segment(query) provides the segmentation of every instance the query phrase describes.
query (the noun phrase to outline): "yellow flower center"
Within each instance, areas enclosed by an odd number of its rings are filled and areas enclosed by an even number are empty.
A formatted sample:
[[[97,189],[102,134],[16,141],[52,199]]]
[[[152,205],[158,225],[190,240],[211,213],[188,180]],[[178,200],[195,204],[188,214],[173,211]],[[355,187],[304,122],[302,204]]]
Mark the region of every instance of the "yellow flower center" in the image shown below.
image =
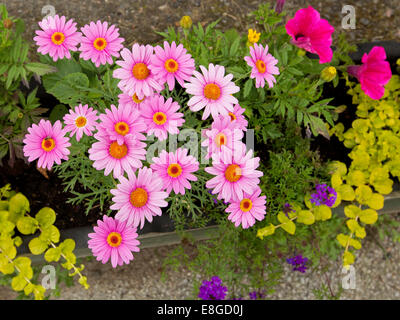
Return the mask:
[[[137,95],[136,94],[135,92],[134,95],[133,94],[132,99],[135,103],[139,104],[145,100],[145,96],[143,99],[139,99]]]
[[[220,97],[221,93],[219,86],[213,83],[208,83],[204,88],[204,96],[209,99],[213,100],[217,100]]]
[[[65,35],[63,33],[59,32],[54,32],[51,37],[52,42],[57,45],[61,45],[64,41],[65,39]]]
[[[260,60],[257,60],[256,65],[257,68],[260,73],[265,73],[266,69],[266,65],[265,65],[264,61]]]
[[[149,76],[150,72],[146,64],[142,63],[136,63],[133,67],[132,72],[133,76],[137,79],[139,80],[143,80],[147,78]]]
[[[54,149],[55,147],[55,141],[51,138],[46,138],[42,140],[42,144],[41,145],[43,150],[47,152],[48,152]]]
[[[138,208],[142,207],[147,203],[148,199],[148,195],[147,191],[142,188],[137,188],[132,192],[131,193],[130,198],[130,202],[134,207]]]
[[[103,38],[99,37],[94,40],[93,44],[95,48],[96,49],[100,51],[102,51],[106,48],[107,44],[107,41]]]
[[[237,118],[235,114],[231,112],[229,112],[229,115],[231,119],[231,122],[235,121]]]
[[[182,173],[182,168],[179,164],[175,163],[169,165],[167,171],[168,175],[174,178],[175,178],[179,177]]]
[[[122,238],[120,233],[116,232],[112,232],[108,235],[107,239],[107,243],[112,247],[116,247],[120,246],[121,242],[122,242]]]
[[[173,73],[177,71],[179,66],[179,64],[173,59],[168,59],[165,63],[165,68],[169,73]]]
[[[227,138],[225,134],[223,133],[218,133],[215,138],[215,142],[219,148],[220,147],[222,146],[220,145],[226,145],[227,143]]]
[[[124,136],[129,133],[130,130],[128,124],[125,122],[121,122],[123,121],[116,123],[114,127],[115,131],[119,134]]]
[[[230,164],[226,169],[225,173],[225,177],[228,181],[233,182],[237,182],[241,177],[242,172],[240,167],[239,166],[235,164]]]
[[[252,201],[250,199],[246,198],[242,200],[241,199],[240,206],[241,211],[246,212],[250,211],[252,207]]]
[[[167,116],[162,112],[156,112],[153,116],[153,121],[158,125],[163,125],[167,120]]]
[[[75,121],[76,126],[80,128],[85,126],[87,122],[87,119],[85,117],[81,116],[79,116]]]
[[[116,142],[118,141],[113,141],[115,142],[112,142],[109,149],[109,153],[112,157],[116,159],[120,159],[126,156],[128,151],[126,144],[120,145]]]

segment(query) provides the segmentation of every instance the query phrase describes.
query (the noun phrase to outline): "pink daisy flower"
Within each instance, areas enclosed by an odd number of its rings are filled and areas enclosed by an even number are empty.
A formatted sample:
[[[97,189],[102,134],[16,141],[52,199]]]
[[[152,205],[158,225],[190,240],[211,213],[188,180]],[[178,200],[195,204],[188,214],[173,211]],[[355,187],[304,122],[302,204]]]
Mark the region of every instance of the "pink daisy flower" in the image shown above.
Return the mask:
[[[63,117],[64,123],[66,124],[65,129],[66,132],[71,132],[70,137],[76,134],[76,140],[79,141],[82,137],[84,133],[88,136],[92,136],[92,131],[94,131],[97,124],[98,115],[97,117],[97,111],[92,108],[88,108],[88,104],[84,105],[79,104],[79,106],[75,106],[75,108],[70,110],[68,114]]]
[[[209,159],[213,154],[220,153],[222,146],[225,146],[231,150],[233,150],[236,148],[242,148],[242,139],[244,135],[242,130],[240,130],[235,122],[233,122],[229,116],[223,116],[219,115],[213,122],[211,128],[205,132],[206,139],[202,142],[202,146],[207,148],[208,151],[205,159]]]
[[[155,157],[151,160],[155,163],[150,165],[153,170],[163,180],[163,187],[169,194],[173,188],[175,195],[179,193],[183,195],[185,194],[185,188],[191,189],[191,185],[189,181],[197,181],[197,177],[191,174],[199,169],[199,162],[192,156],[187,154],[188,150],[186,149],[179,148],[174,152],[168,152],[164,150],[160,153],[159,157]]]
[[[184,81],[188,81],[192,75],[195,68],[195,62],[191,55],[187,53],[187,51],[182,44],[177,45],[174,41],[169,45],[168,41],[164,41],[164,49],[159,46],[155,46],[155,55],[152,56],[151,61],[150,69],[156,76],[160,85],[164,85],[166,81],[171,91],[175,88],[175,79],[184,88]]]
[[[154,49],[151,45],[146,45],[146,46],[135,43],[132,47],[132,51],[126,48],[121,51],[121,55],[123,59],[115,62],[122,67],[114,70],[113,77],[117,79],[121,79],[118,86],[122,91],[132,96],[136,94],[139,99],[143,99],[144,96],[150,96],[155,91],[160,91],[163,89],[156,79],[155,74],[151,72],[150,67],[151,59]]]
[[[347,70],[349,74],[353,75],[359,80],[361,84],[361,88],[371,99],[378,100],[384,95],[384,86],[388,83],[391,78],[392,74],[389,62],[386,59],[386,53],[383,47],[374,46],[368,54],[364,53],[362,60],[363,65],[357,66],[349,66]]]
[[[125,139],[121,146],[116,140],[112,140],[107,136],[101,136],[95,133],[95,138],[99,141],[94,143],[88,151],[90,160],[94,161],[93,167],[99,170],[105,169],[104,174],[105,176],[109,175],[112,170],[114,178],[118,178],[126,172],[129,174],[134,172],[138,168],[142,166],[141,160],[145,160],[145,156],[146,152],[145,148],[146,144],[136,139]]]
[[[138,98],[136,94],[130,95],[126,93],[122,93],[118,95],[118,103],[119,105],[124,107],[126,106],[132,109],[134,109],[138,110],[141,104],[146,98],[147,97],[144,97],[141,99]]]
[[[241,89],[232,82],[233,75],[231,74],[224,76],[225,72],[224,66],[214,65],[210,63],[208,71],[204,66],[200,66],[203,75],[196,71],[193,72],[194,76],[190,78],[190,82],[185,84],[186,92],[193,95],[188,102],[190,109],[195,112],[205,108],[202,118],[203,121],[211,114],[215,120],[219,114],[228,115],[228,112],[232,112],[234,104],[238,103],[238,100],[232,95]]]
[[[159,95],[155,95],[148,98],[142,103],[140,110],[141,115],[144,122],[147,126],[147,134],[150,135],[154,134],[160,141],[166,140],[168,133],[173,134],[179,134],[179,128],[185,121],[183,113],[176,112],[180,109],[180,105],[169,97],[165,102],[163,96]]]
[[[253,158],[253,151],[251,150],[246,153],[246,148],[243,143],[242,148],[236,148],[233,152],[225,146],[222,146],[221,153],[212,155],[213,163],[213,167],[205,167],[205,171],[216,176],[206,182],[206,188],[213,189],[212,194],[218,194],[218,200],[224,199],[227,202],[234,200],[243,199],[243,192],[250,194],[258,187],[259,179],[264,173],[255,169],[259,166],[259,157]]]
[[[238,129],[245,131],[247,131],[248,122],[244,116],[243,114],[245,110],[245,108],[241,108],[239,104],[235,104],[233,112],[228,113],[231,119],[231,121],[235,123]]]
[[[292,43],[301,48],[311,53],[317,54],[320,59],[320,64],[327,63],[332,60],[332,50],[330,47],[332,43],[332,34],[334,31],[334,27],[330,25],[328,21],[320,18],[320,13],[311,6],[298,10],[293,18],[286,23],[286,31],[292,38]]]
[[[122,42],[124,42],[123,38],[119,37],[119,29],[115,27],[115,25],[108,27],[108,22],[97,21],[96,23],[92,22],[88,25],[86,25],[80,29],[85,36],[82,39],[81,45],[79,49],[81,52],[80,57],[85,60],[90,60],[98,67],[107,63],[113,64],[113,57],[120,57],[119,51],[123,48]]]
[[[243,58],[251,68],[252,67],[250,78],[256,79],[256,88],[263,87],[265,86],[265,82],[266,80],[270,89],[276,82],[274,75],[279,75],[279,69],[275,65],[279,62],[272,55],[268,53],[268,44],[264,47],[255,43],[254,47],[250,47],[250,55]]]
[[[265,218],[266,210],[266,196],[260,196],[261,192],[261,188],[257,187],[254,192],[249,194],[244,191],[243,198],[233,201],[230,204],[225,211],[229,213],[228,219],[234,223],[236,228],[237,227],[242,224],[242,228],[245,229],[254,225],[256,220],[260,221]]]
[[[119,178],[120,184],[117,185],[117,189],[113,189],[109,191],[116,197],[111,198],[114,203],[110,208],[118,211],[115,217],[121,221],[126,221],[128,226],[132,225],[136,227],[140,225],[142,229],[146,218],[150,222],[152,222],[153,216],[161,216],[162,212],[161,207],[165,207],[169,204],[165,200],[168,195],[163,189],[163,180],[149,168],[145,167],[138,170],[137,178],[134,174],[128,173],[129,180],[122,176]]]
[[[121,222],[110,217],[104,215],[102,220],[97,221],[97,226],[94,227],[94,233],[89,233],[88,236],[90,239],[88,242],[88,246],[91,250],[97,261],[100,261],[104,264],[111,259],[112,268],[116,268],[117,265],[122,266],[124,263],[129,264],[134,258],[131,252],[138,252],[140,251],[139,247],[140,243],[137,239],[138,235],[135,228],[127,226],[125,222]]]
[[[57,15],[53,16],[49,16],[38,23],[42,30],[38,30],[35,32],[37,36],[34,37],[34,40],[39,47],[37,51],[44,55],[47,54],[56,61],[65,57],[70,60],[71,56],[70,51],[78,51],[77,47],[81,40],[82,36],[80,32],[77,32],[76,23],[71,19],[66,22],[66,17]]]
[[[34,124],[28,129],[28,134],[26,134],[23,141],[24,145],[23,150],[25,157],[28,157],[28,161],[31,162],[38,159],[38,167],[46,168],[50,170],[54,163],[61,164],[61,160],[68,160],[68,156],[70,152],[68,149],[71,145],[68,137],[65,137],[66,131],[62,129],[62,125],[59,120],[55,122],[54,127],[49,120],[42,119],[38,125]]]
[[[139,111],[126,106],[119,105],[117,109],[114,105],[111,105],[111,109],[105,109],[105,114],[100,115],[100,122],[97,127],[99,136],[107,136],[111,140],[116,140],[119,145],[123,145],[125,140],[130,140],[134,139],[145,140],[145,136],[141,132],[145,131],[147,127],[143,122],[140,116]]]

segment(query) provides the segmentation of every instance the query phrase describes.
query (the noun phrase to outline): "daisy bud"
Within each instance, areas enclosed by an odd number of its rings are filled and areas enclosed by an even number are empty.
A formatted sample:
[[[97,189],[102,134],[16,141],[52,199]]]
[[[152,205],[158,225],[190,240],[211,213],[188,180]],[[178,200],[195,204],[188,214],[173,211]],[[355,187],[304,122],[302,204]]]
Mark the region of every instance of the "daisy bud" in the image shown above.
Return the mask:
[[[333,80],[336,76],[337,75],[337,71],[335,67],[331,66],[324,68],[321,72],[321,77],[324,81],[329,82]]]
[[[276,13],[280,14],[283,10],[283,7],[285,3],[285,0],[277,0],[275,9]]]
[[[13,27],[13,23],[11,19],[7,18],[5,20],[4,18],[3,24],[6,29],[11,29]]]
[[[189,16],[183,16],[180,21],[180,26],[185,29],[190,29],[193,23],[191,17]]]

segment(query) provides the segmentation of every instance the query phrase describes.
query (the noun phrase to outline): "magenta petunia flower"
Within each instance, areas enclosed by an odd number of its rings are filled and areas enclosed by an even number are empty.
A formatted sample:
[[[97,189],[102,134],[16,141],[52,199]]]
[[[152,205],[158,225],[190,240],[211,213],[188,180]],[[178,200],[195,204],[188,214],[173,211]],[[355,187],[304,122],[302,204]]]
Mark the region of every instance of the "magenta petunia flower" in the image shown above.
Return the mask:
[[[183,113],[176,112],[180,109],[180,105],[169,97],[165,102],[163,96],[159,95],[155,95],[148,98],[141,104],[140,112],[143,120],[147,127],[147,134],[150,135],[154,134],[160,141],[166,140],[168,133],[173,134],[179,134],[179,128],[185,121]]]
[[[227,202],[234,200],[243,199],[243,192],[250,194],[258,187],[259,179],[264,173],[255,169],[259,166],[259,157],[253,158],[253,151],[251,150],[246,153],[246,147],[243,143],[241,148],[236,148],[233,152],[225,146],[222,146],[221,153],[212,155],[213,163],[212,167],[206,167],[205,171],[216,176],[207,181],[206,188],[213,189],[211,194],[218,194],[218,200],[224,199]]]
[[[34,37],[34,40],[39,47],[37,51],[44,55],[47,54],[56,61],[65,57],[70,60],[71,56],[70,51],[78,51],[77,47],[81,40],[82,34],[77,32],[76,23],[71,19],[66,22],[66,17],[56,15],[54,16],[48,16],[38,23],[42,30],[38,30],[35,32],[37,36]]]
[[[170,44],[166,41],[164,41],[164,49],[159,46],[155,46],[155,55],[152,56],[151,60],[151,64],[149,67],[156,76],[160,85],[164,85],[167,81],[170,90],[173,90],[175,86],[175,79],[184,88],[184,81],[188,81],[192,75],[195,68],[195,62],[191,55],[187,53],[187,51],[182,44],[177,45],[174,41]]]
[[[390,81],[392,74],[389,62],[386,59],[386,53],[384,47],[374,46],[368,54],[364,53],[362,60],[363,65],[357,66],[349,66],[347,70],[349,74],[353,75],[360,81],[361,85],[361,89],[372,99],[379,100],[384,94],[384,86]]]
[[[208,159],[213,155],[211,154],[220,153],[222,146],[226,146],[228,148],[233,151],[236,148],[242,148],[242,139],[244,135],[242,130],[239,129],[236,123],[232,121],[230,116],[225,116],[219,115],[213,122],[210,129],[205,131],[205,135],[206,139],[200,144],[204,147],[207,147],[207,152],[206,159]]]
[[[130,95],[126,93],[122,93],[118,95],[118,104],[125,107],[126,106],[132,109],[140,110],[139,109],[139,108],[141,104],[146,98],[147,97],[144,97],[141,99],[138,98],[136,94]]]
[[[235,225],[235,228],[242,224],[242,228],[245,229],[254,225],[256,220],[260,221],[265,218],[266,210],[266,196],[260,196],[261,190],[258,186],[255,191],[249,194],[244,191],[243,198],[232,201],[225,211],[229,213],[228,220],[232,221]]]
[[[111,109],[105,109],[105,114],[100,114],[100,122],[97,127],[98,131],[98,136],[107,136],[111,140],[116,140],[119,145],[123,145],[124,141],[129,139],[133,139],[144,140],[146,139],[142,132],[146,131],[147,126],[143,122],[140,116],[139,111],[133,109],[128,106],[119,105],[117,109],[115,105],[111,105]]]
[[[168,152],[164,150],[160,153],[159,157],[155,157],[151,160],[155,163],[151,164],[153,171],[163,180],[163,187],[169,194],[173,188],[175,195],[179,193],[183,195],[185,194],[185,189],[191,189],[191,185],[189,181],[197,181],[197,177],[191,174],[199,169],[199,162],[192,156],[187,154],[188,150],[186,149],[179,148],[174,152]]]
[[[250,78],[256,79],[256,88],[263,87],[265,86],[265,81],[267,81],[269,88],[272,88],[276,80],[274,76],[280,74],[278,67],[276,67],[278,60],[268,53],[268,44],[264,47],[255,43],[254,47],[250,47],[250,55],[243,58],[251,68],[252,67]]]
[[[202,74],[196,71],[193,72],[194,76],[190,78],[190,82],[185,84],[187,93],[193,95],[188,102],[190,109],[195,112],[205,108],[202,118],[204,121],[211,114],[215,120],[219,114],[228,115],[228,112],[233,111],[233,105],[239,101],[232,95],[241,89],[232,82],[233,75],[231,74],[224,76],[225,72],[224,66],[214,65],[210,63],[208,71],[204,66],[200,66]]]
[[[140,243],[137,239],[138,235],[135,228],[127,226],[125,222],[121,222],[105,215],[104,214],[103,220],[97,220],[97,226],[94,227],[94,233],[89,233],[88,248],[90,248],[97,261],[100,261],[104,264],[111,259],[112,268],[116,268],[117,265],[122,266],[124,263],[129,264],[134,258],[131,252],[138,252],[140,251],[139,247]]]
[[[59,120],[55,122],[54,127],[49,120],[42,119],[38,125],[34,124],[28,129],[28,134],[26,134],[23,141],[24,145],[23,150],[25,158],[27,156],[30,163],[38,158],[38,162],[37,166],[43,168],[50,170],[54,163],[60,164],[62,160],[68,160],[68,156],[70,152],[68,149],[71,145],[68,137],[65,137],[66,131],[62,129],[62,125]]]
[[[92,136],[92,131],[94,131],[97,124],[98,115],[97,117],[97,111],[92,108],[88,108],[88,104],[84,105],[79,104],[79,106],[75,106],[75,109],[70,109],[69,113],[63,117],[64,123],[66,124],[65,129],[66,132],[71,132],[70,136],[76,135],[76,140],[78,141],[82,138],[83,134],[88,136]]]
[[[157,81],[154,73],[150,69],[151,58],[153,54],[154,48],[150,45],[146,45],[146,46],[135,43],[132,47],[132,51],[126,48],[121,51],[121,55],[123,59],[115,62],[122,67],[114,70],[113,77],[117,79],[121,79],[118,86],[122,91],[132,96],[136,94],[139,100],[146,96],[147,97],[153,94],[154,90],[158,92],[164,88]]]
[[[103,136],[96,134],[94,136],[97,140],[88,151],[90,160],[94,161],[93,167],[99,170],[105,169],[104,175],[108,176],[112,170],[114,178],[118,178],[126,172],[129,174],[134,172],[138,168],[142,167],[142,163],[141,160],[145,160],[145,156],[146,152],[145,148],[146,144],[136,139],[124,139],[123,145],[119,145],[117,141],[111,139],[107,136]]]
[[[334,31],[334,27],[330,25],[328,21],[320,18],[320,13],[311,6],[298,10],[293,18],[286,23],[286,31],[292,38],[292,43],[301,48],[311,53],[317,54],[319,56],[321,64],[330,62],[332,59],[332,51],[331,47],[332,41],[332,34]]]
[[[123,38],[119,37],[119,29],[112,25],[108,28],[108,22],[97,21],[96,23],[92,22],[88,25],[86,25],[80,29],[84,35],[81,45],[79,49],[81,51],[80,58],[86,60],[90,60],[98,67],[107,63],[113,64],[113,57],[118,57],[120,56],[119,52],[123,47],[122,43],[125,42]]]
[[[247,131],[248,122],[244,116],[243,114],[245,110],[245,108],[241,108],[239,104],[235,104],[233,112],[228,113],[231,119],[231,121],[235,123],[238,129],[245,131]]]
[[[120,184],[117,185],[117,189],[113,189],[109,191],[115,196],[111,199],[114,203],[110,208],[118,211],[115,217],[121,221],[126,221],[128,225],[132,225],[136,227],[140,225],[142,229],[146,218],[150,222],[152,222],[153,216],[161,216],[162,212],[161,207],[165,207],[169,204],[165,200],[168,195],[163,189],[163,183],[160,177],[149,168],[145,167],[138,170],[138,174],[128,173],[129,180],[122,176],[119,178]]]

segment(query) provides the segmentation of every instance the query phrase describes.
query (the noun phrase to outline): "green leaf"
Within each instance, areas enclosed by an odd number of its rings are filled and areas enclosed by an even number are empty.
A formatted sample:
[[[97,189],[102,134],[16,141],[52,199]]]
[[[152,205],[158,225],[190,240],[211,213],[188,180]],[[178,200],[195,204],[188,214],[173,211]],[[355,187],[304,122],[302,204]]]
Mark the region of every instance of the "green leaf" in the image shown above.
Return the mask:
[[[56,215],[53,209],[52,209],[48,207],[44,207],[37,213],[35,217],[39,224],[42,228],[47,228],[54,224],[54,223],[56,219]]]
[[[52,110],[49,116],[50,121],[53,123],[57,121],[58,120],[62,121],[65,114],[68,113],[68,109],[65,105],[61,104],[57,104]]]
[[[89,86],[89,78],[84,74],[79,72],[77,73],[73,73],[69,74],[63,79],[59,81],[47,91],[56,97],[61,103],[73,105],[81,101],[83,95],[84,97],[86,92]]]
[[[17,228],[22,234],[27,235],[35,233],[35,232],[37,229],[37,221],[33,218],[29,216],[23,216],[25,217],[21,217],[17,222]]]
[[[230,55],[231,57],[235,56],[238,50],[240,43],[240,37],[239,37],[237,38],[236,38],[234,42],[232,44],[230,48]]]
[[[46,64],[36,62],[33,62],[25,64],[26,69],[40,76],[42,76],[46,74],[52,73],[57,71],[57,68],[53,66]]]
[[[245,83],[243,91],[243,97],[246,98],[250,93],[251,89],[253,85],[253,83],[252,79],[249,78]]]
[[[274,234],[275,230],[275,226],[274,225],[270,223],[269,225],[263,228],[259,229],[258,228],[257,234],[257,238],[258,236],[261,240],[266,236],[268,236]]]
[[[44,241],[43,241],[39,238],[33,238],[29,243],[29,248],[32,253],[32,254],[37,255],[42,254],[48,247],[48,243]]]
[[[10,214],[9,219],[11,222],[16,223],[19,218],[26,212],[30,212],[29,202],[27,198],[21,193],[16,193],[9,201],[9,210]]]

